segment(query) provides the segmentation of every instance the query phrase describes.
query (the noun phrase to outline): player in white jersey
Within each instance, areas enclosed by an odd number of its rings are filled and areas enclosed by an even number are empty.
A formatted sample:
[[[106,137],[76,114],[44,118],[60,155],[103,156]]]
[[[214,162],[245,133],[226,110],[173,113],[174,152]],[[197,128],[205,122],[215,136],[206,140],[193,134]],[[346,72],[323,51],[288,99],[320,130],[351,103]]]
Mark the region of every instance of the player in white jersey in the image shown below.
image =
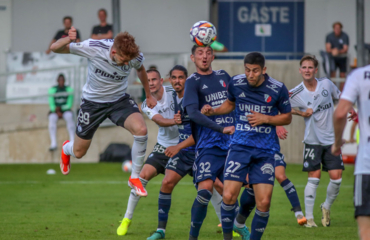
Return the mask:
[[[174,101],[173,97],[174,89],[171,87],[163,86],[163,78],[161,78],[160,73],[156,70],[147,70],[148,79],[149,83],[150,93],[157,101],[157,105],[153,109],[149,108],[145,100],[142,104],[142,112],[146,114],[148,118],[155,122],[159,127],[157,138],[157,141],[151,154],[150,154],[143,167],[139,178],[144,188],[150,180],[159,174],[165,174],[165,168],[170,158],[165,155],[165,151],[167,147],[177,145],[179,138],[178,125],[182,123],[180,114],[174,114]],[[129,199],[126,212],[121,224],[117,230],[117,235],[125,235],[131,222],[133,214],[140,198],[132,189]]]
[[[355,164],[355,180],[354,195],[355,215],[359,228],[360,240],[370,240],[370,127],[369,123],[370,115],[370,65],[356,69],[348,75],[345,85],[344,90],[334,114],[334,121],[335,141],[332,147],[332,151],[335,156],[341,154],[342,137],[345,125],[346,125],[347,112],[351,109],[353,104],[357,101],[359,126],[360,130],[360,142]]]
[[[150,94],[146,72],[142,63],[144,59],[143,55],[136,44],[133,36],[126,32],[118,34],[114,40],[103,40],[97,41],[90,39],[77,43],[73,43],[76,39],[76,29],[73,27],[69,30],[68,37],[62,38],[52,44],[50,48],[53,52],[60,53],[70,53],[88,58],[88,70],[87,81],[83,88],[82,99],[79,113],[75,139],[73,142],[65,141],[62,149],[60,166],[63,174],[68,174],[70,170],[70,155],[79,158],[84,156],[89,148],[94,134],[100,124],[107,118],[117,125],[126,129],[134,136],[134,142],[132,146],[132,157],[133,163],[131,175],[129,179],[129,184],[136,192],[139,196],[146,196],[147,192],[139,180],[139,176],[145,156],[147,141],[147,127],[136,103],[125,93],[127,86],[127,78],[132,68],[135,68],[145,90],[147,98],[146,103],[151,109],[156,105],[156,101]]]
[[[308,172],[308,182],[305,189],[305,207],[307,222],[306,227],[317,227],[314,221],[313,210],[316,194],[316,190],[319,184],[321,175],[321,164],[323,171],[328,171],[330,178],[330,182],[327,188],[327,194],[325,202],[321,204],[322,216],[322,223],[324,227],[330,226],[330,208],[338,195],[342,179],[342,172],[344,168],[341,156],[334,156],[331,152],[330,148],[334,141],[334,132],[332,119],[334,108],[333,99],[338,100],[341,93],[331,80],[326,78],[318,79],[314,77],[318,70],[318,62],[314,56],[304,56],[300,62],[300,72],[303,78],[303,82],[290,91],[290,101],[292,108],[299,108],[299,110],[292,109],[292,114],[298,115],[304,117],[306,128],[303,142],[305,143],[303,155],[304,158],[303,171]]]

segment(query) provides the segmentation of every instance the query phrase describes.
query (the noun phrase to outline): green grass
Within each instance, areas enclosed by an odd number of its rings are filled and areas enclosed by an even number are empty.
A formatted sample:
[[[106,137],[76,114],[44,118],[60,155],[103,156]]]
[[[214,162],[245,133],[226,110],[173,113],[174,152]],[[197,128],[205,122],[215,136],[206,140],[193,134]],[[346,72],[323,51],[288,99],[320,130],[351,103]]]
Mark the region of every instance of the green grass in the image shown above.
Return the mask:
[[[60,173],[58,165],[54,164],[36,165],[0,165],[0,239],[121,239],[131,240],[145,239],[157,228],[157,201],[162,175],[154,179],[147,186],[149,197],[141,199],[138,205],[128,234],[123,237],[116,236],[116,229],[124,215],[130,190],[127,186],[128,174],[121,172],[121,164],[73,164],[69,176],[64,176]],[[319,228],[309,229],[298,226],[292,212],[290,204],[282,188],[276,183],[273,196],[269,223],[262,239],[286,240],[305,239],[358,239],[356,223],[353,217],[354,211],[352,202],[353,196],[353,166],[347,166],[344,172],[342,185],[339,196],[332,207],[331,226],[327,228],[320,226],[321,213],[319,206],[325,199],[327,185],[329,180],[327,174],[323,174],[317,193],[314,215]],[[196,194],[190,177],[185,177],[175,190],[172,197],[172,203],[166,235],[166,239],[187,239],[190,225],[190,210]],[[199,239],[223,239],[221,232],[217,227],[218,221],[212,206],[209,206],[208,213],[202,228]],[[287,175],[296,186],[302,205],[304,187],[307,181],[307,174],[301,171],[301,165],[289,165],[287,169]],[[54,175],[47,175],[46,171],[51,168],[55,169],[58,173]],[[251,223],[251,217],[247,222],[248,227]]]

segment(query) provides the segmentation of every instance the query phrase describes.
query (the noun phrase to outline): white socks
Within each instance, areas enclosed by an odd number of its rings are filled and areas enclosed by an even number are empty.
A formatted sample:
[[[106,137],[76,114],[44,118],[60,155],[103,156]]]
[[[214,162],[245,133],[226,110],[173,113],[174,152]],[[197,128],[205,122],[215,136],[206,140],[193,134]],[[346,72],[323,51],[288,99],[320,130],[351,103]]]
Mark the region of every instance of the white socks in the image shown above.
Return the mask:
[[[69,139],[72,143],[74,141],[75,131],[75,127],[76,129],[73,118],[73,113],[71,111],[67,111],[63,113],[63,117],[66,122],[66,126],[69,134]]]
[[[331,205],[332,205],[339,193],[339,191],[342,179],[334,180],[330,179],[330,181],[327,188],[327,194],[326,199],[323,205],[324,208],[330,210]]]
[[[133,213],[140,199],[140,196],[136,195],[136,193],[134,189],[131,189],[130,196],[128,202],[127,209],[124,217],[130,219],[130,221],[133,217]],[[147,180],[140,178],[139,178],[144,188],[145,188],[148,182]]]
[[[216,214],[219,219],[219,220],[221,224],[221,209],[222,197],[217,191],[214,187],[213,189],[213,194],[210,200],[215,210]]]
[[[49,132],[51,143],[50,147],[52,148],[56,148],[57,146],[57,129],[58,115],[55,113],[50,113],[49,116],[49,125],[48,123]],[[74,141],[75,131],[75,126],[73,118],[73,115],[71,111],[67,111],[63,113],[63,117],[66,122],[67,129],[69,134],[69,139],[72,143]]]
[[[316,196],[316,190],[319,184],[320,180],[321,179],[315,178],[308,178],[308,181],[304,191],[305,197],[305,206],[306,218],[309,219],[313,219],[313,212],[314,204]]]
[[[71,142],[66,143],[63,147],[63,150],[64,154],[72,156],[76,158],[73,152],[73,142],[69,141]]]
[[[48,124],[50,139],[51,141],[50,148],[56,148],[57,146],[57,141],[56,137],[57,131],[57,127],[58,115],[55,113],[50,113],[48,117],[49,119],[49,124]]]
[[[142,136],[137,136],[133,135],[134,139],[134,142],[133,142],[131,154],[132,158],[132,165],[131,178],[138,178],[140,174],[141,169],[144,162],[145,155],[146,151],[148,135]]]

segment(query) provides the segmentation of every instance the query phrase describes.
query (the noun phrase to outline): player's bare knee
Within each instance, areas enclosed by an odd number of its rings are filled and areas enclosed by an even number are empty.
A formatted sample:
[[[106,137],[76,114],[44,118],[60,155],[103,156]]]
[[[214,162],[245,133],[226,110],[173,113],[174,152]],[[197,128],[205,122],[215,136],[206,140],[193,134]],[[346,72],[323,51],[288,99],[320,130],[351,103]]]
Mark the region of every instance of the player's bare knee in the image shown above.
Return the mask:
[[[269,211],[271,201],[268,197],[262,199],[256,203],[258,210],[262,211],[264,212]]]
[[[224,203],[230,205],[235,203],[237,198],[237,195],[232,193],[231,191],[224,191],[222,198]]]
[[[162,182],[162,185],[163,189],[167,189],[165,190],[173,192],[171,191],[174,189],[175,185],[174,181],[171,181],[171,179],[164,178]]]
[[[279,183],[280,184],[285,180],[287,179],[286,175],[284,174],[279,174],[275,176],[276,179]]]

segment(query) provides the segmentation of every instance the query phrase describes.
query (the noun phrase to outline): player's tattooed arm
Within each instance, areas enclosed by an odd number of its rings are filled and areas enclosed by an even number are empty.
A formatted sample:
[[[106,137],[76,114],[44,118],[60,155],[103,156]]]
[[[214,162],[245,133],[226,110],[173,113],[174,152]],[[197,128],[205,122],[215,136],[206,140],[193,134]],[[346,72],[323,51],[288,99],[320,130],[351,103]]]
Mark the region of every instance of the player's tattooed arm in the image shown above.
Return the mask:
[[[235,108],[235,102],[233,102],[228,99],[227,100],[223,102],[223,103],[220,107],[213,109],[210,105],[206,105],[201,109],[201,113],[207,116],[220,115],[228,114],[228,113],[232,112]]]
[[[304,117],[310,117],[313,113],[313,109],[311,108],[309,108],[305,111],[307,112],[302,112],[302,111],[292,108],[291,114],[292,113],[294,115],[296,115]]]
[[[77,40],[77,33],[76,29],[72,26],[70,30],[68,32],[68,36],[64,38],[62,38],[58,40],[50,46],[50,50],[56,53],[70,53],[69,44]]]
[[[260,113],[256,112],[252,110],[251,112],[252,114],[247,115],[248,120],[250,125],[253,127],[264,124],[266,124],[278,126],[288,125],[290,124],[292,119],[292,115],[289,111],[289,113],[282,113],[278,115],[273,116],[267,115]]]
[[[194,139],[192,135],[190,135],[187,139],[174,146],[167,147],[165,151],[165,155],[168,157],[173,157],[181,150],[191,146],[195,145],[195,143]]]
[[[153,121],[158,125],[161,127],[168,127],[173,126],[179,124],[181,124],[181,118],[180,121],[174,118],[173,119],[169,119],[165,118],[161,115],[159,114],[157,114],[152,117],[152,121]]]

